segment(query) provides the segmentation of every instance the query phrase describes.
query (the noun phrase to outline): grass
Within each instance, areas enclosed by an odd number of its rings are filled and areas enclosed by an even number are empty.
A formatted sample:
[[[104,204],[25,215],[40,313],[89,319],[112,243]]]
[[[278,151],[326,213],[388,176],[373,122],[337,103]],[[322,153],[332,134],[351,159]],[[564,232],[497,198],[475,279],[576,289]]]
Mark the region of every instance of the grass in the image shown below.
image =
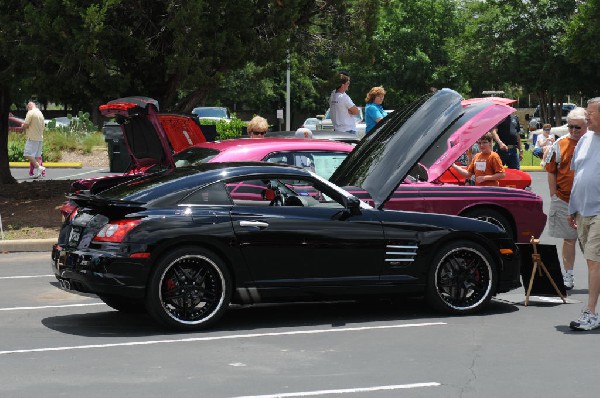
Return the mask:
[[[522,165],[520,166],[540,166],[541,159],[538,158],[534,156],[533,155],[531,150],[527,150],[523,151],[523,159],[520,164]]]
[[[59,233],[59,228],[35,227],[27,227],[15,228],[11,225],[6,225],[3,229],[4,240],[34,239],[57,238]]]

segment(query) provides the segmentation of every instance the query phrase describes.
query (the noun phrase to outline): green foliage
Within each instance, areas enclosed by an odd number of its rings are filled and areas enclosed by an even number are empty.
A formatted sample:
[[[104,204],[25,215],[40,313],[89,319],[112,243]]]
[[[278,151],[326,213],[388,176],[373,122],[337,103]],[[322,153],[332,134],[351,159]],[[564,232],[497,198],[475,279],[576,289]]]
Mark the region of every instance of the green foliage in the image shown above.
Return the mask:
[[[82,140],[80,148],[84,153],[91,153],[94,147],[102,147],[106,146],[105,137],[102,132],[97,131],[90,134],[85,135]]]
[[[232,116],[229,123],[220,120],[217,124],[217,136],[219,140],[234,138],[239,137],[242,135],[246,125],[243,121],[236,117]]]
[[[242,136],[243,133],[246,126],[244,122],[240,119],[236,117],[235,113],[232,113],[231,116],[230,121],[220,120],[217,121],[209,119],[200,119],[200,125],[216,125],[216,129],[217,133],[216,138],[218,140],[223,140],[235,138]]]
[[[42,152],[44,162],[56,162],[61,160],[61,152],[66,151],[90,153],[94,147],[105,146],[104,135],[100,132],[96,131],[88,134],[76,134],[64,129],[47,129],[44,135],[44,139]],[[9,162],[22,162],[26,161],[23,155],[24,148],[26,140],[24,134],[13,132],[9,134],[8,154]]]
[[[8,156],[9,162],[19,162],[24,161],[23,155],[25,143],[25,138],[23,134],[19,133],[13,133],[15,132],[9,134],[8,149]]]

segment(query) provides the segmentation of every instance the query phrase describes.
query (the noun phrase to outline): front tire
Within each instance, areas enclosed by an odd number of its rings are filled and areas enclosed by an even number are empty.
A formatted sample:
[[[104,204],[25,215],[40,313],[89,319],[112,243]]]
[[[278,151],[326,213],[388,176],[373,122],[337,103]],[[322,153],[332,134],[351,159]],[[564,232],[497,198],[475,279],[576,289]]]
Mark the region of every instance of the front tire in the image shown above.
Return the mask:
[[[459,241],[442,247],[435,257],[429,270],[427,292],[427,300],[433,307],[441,311],[453,314],[467,314],[477,312],[487,305],[495,292],[498,278],[496,268],[492,259],[487,250],[477,243],[466,241]]]
[[[488,222],[500,227],[505,230],[510,238],[516,241],[516,237],[512,225],[508,219],[499,212],[493,209],[484,208],[480,208],[465,212],[462,216],[479,220]]]
[[[207,327],[217,321],[228,307],[232,292],[232,284],[229,271],[220,258],[210,251],[192,247],[185,247],[176,250],[160,260],[152,273],[147,290],[146,306],[149,314],[157,321],[169,327],[186,330],[193,330]]]

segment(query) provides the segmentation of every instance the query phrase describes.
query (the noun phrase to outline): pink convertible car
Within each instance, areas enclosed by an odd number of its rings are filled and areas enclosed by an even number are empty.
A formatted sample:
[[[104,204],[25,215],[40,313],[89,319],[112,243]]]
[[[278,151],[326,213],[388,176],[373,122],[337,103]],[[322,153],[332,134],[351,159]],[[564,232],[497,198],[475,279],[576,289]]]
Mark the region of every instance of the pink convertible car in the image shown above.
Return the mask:
[[[174,153],[172,146],[158,145],[146,149],[145,159],[160,159],[159,169],[179,167],[192,167],[196,164],[209,162],[258,161],[284,163],[306,168],[341,186],[366,187],[370,184],[384,186],[390,181],[389,176],[399,170],[409,170],[390,199],[369,196],[363,188],[348,189],[361,199],[379,208],[381,202],[388,209],[450,214],[485,220],[503,227],[516,242],[528,243],[531,236],[540,237],[546,222],[546,215],[542,212],[542,198],[528,190],[500,187],[458,186],[439,182],[439,178],[462,153],[486,132],[514,110],[505,104],[483,101],[470,104],[449,104],[460,117],[452,124],[446,111],[426,110],[427,114],[422,115],[396,111],[388,121],[378,128],[374,135],[390,135],[389,142],[380,148],[372,149],[371,145],[380,145],[381,139],[374,140],[367,137],[356,146],[340,142],[327,140],[274,138],[254,139],[237,139],[218,142],[200,142]],[[141,123],[134,120],[156,118],[158,113],[143,111],[146,106],[138,104],[137,109],[133,108],[117,113],[126,137],[133,135],[126,130],[139,126],[144,126],[143,134],[158,137],[154,142],[169,142],[169,134],[160,128],[160,123]],[[369,151],[395,151],[397,164],[380,165],[380,174],[370,171],[368,180],[363,181],[364,170],[346,170],[343,163],[347,156],[361,156],[366,147]],[[99,180],[83,180],[75,184],[74,189],[89,189],[93,192],[98,192],[126,179],[135,178],[135,174],[116,176],[116,182],[110,176]],[[432,117],[448,125],[441,135],[428,134],[424,126],[431,123]],[[232,194],[260,195],[258,188],[247,185],[236,187]],[[130,147],[131,156],[135,160],[136,152]],[[149,167],[142,172],[147,173],[156,169]],[[149,153],[150,148],[157,153]]]

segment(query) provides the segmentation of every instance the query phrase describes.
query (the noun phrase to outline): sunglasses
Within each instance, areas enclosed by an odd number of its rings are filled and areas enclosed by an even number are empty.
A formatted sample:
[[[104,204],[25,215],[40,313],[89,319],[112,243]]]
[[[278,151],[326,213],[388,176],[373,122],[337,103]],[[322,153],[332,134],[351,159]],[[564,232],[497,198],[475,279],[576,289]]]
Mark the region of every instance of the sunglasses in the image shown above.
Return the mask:
[[[552,130],[548,128],[544,128],[546,129],[543,129],[543,131],[547,131],[548,132]]]
[[[580,130],[583,128],[581,126],[573,125],[567,125],[568,130],[569,129]]]
[[[251,134],[256,135],[265,135],[266,133],[266,131],[254,131],[256,132],[251,132]]]

